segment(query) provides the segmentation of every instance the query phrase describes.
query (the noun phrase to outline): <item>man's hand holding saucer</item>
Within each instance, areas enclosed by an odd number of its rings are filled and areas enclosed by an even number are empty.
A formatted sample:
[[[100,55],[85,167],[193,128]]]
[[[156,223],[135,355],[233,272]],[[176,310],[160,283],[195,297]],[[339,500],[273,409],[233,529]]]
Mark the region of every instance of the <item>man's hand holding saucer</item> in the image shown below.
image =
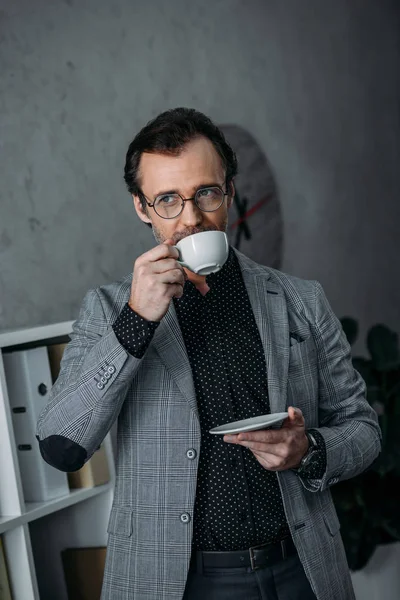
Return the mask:
[[[288,407],[288,416],[283,423],[280,429],[269,429],[245,432],[233,435],[231,434],[223,436],[224,441],[228,443],[238,444],[250,449],[260,464],[268,470],[277,471],[285,470],[298,467],[301,460],[307,451],[309,443],[305,431],[305,423],[303,415],[300,408]]]

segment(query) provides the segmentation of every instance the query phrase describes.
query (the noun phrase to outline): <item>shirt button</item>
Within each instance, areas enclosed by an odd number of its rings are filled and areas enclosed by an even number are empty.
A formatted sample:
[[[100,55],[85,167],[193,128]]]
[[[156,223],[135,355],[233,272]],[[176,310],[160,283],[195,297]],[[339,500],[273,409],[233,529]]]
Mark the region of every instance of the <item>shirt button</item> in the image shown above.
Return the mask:
[[[183,513],[182,515],[181,513],[180,519],[182,523],[188,523],[190,520],[190,515],[187,513]]]
[[[191,460],[195,459],[197,455],[197,453],[195,449],[189,449],[186,453],[187,458]]]

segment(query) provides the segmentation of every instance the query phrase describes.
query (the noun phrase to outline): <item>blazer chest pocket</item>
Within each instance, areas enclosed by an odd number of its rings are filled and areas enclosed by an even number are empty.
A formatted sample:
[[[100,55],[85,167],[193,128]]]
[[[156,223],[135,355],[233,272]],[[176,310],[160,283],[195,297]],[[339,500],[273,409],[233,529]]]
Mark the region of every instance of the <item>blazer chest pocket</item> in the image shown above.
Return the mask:
[[[133,525],[132,521],[133,517],[133,513],[131,508],[127,507],[113,507],[111,511],[107,529],[108,533],[123,537],[131,537],[132,533]]]
[[[306,370],[312,366],[317,366],[317,351],[314,339],[311,335],[303,341],[296,341],[290,346],[289,355],[289,371],[293,370],[304,369]]]

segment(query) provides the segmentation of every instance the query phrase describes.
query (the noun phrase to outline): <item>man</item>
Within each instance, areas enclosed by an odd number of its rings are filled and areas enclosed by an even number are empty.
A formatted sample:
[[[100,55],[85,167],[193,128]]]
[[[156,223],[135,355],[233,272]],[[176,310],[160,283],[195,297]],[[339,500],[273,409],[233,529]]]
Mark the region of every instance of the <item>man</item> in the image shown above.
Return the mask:
[[[318,281],[305,281],[258,264],[231,248],[228,260],[219,272],[203,278],[181,267],[174,244],[186,236],[206,230],[226,230],[237,168],[235,155],[216,126],[200,112],[180,108],[161,114],[137,135],[126,154],[125,179],[140,220],[150,226],[159,245],[137,258],[132,275],[119,282],[88,292],[62,361],[61,371],[48,404],[38,422],[37,435],[44,460],[63,471],[77,470],[90,458],[118,417],[117,476],[114,501],[108,527],[109,537],[102,600],[188,600],[207,599],[350,600],[354,595],[329,487],[368,468],[380,451],[380,434],[376,415],[365,399],[365,384],[352,366],[348,343]],[[211,428],[231,421],[288,410],[288,416],[281,428],[222,437],[208,433]]]

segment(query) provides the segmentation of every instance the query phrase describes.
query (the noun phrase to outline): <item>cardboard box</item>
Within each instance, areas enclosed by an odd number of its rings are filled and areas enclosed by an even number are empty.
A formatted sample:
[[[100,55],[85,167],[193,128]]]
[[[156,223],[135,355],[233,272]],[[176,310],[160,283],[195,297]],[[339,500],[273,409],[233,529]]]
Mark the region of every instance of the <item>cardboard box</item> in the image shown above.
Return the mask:
[[[5,554],[2,539],[0,535],[0,600],[12,600],[12,598],[9,580]]]
[[[63,343],[64,344],[54,344],[47,346],[47,350],[49,359],[51,373],[53,385],[56,380],[59,374],[60,368],[60,364],[63,354],[65,348],[67,344]]]
[[[103,579],[106,553],[106,547],[91,547],[89,548],[70,548],[61,552],[63,566],[68,596],[68,600],[99,600],[100,598]]]
[[[110,476],[107,457],[104,445],[102,444],[98,450],[93,455],[82,468],[77,471],[68,473],[69,489],[88,488],[104,484],[110,481]]]

